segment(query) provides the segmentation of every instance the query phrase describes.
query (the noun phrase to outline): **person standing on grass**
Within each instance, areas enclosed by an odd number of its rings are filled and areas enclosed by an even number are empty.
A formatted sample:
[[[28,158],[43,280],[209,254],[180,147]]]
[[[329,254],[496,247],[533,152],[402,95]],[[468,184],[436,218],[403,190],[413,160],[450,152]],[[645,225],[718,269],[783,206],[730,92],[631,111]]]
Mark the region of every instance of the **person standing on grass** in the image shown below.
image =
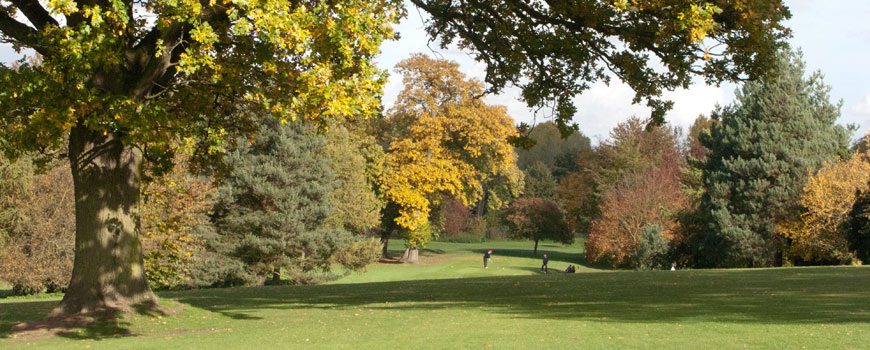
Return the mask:
[[[541,272],[546,273],[548,272],[548,265],[547,267],[548,262],[548,258],[546,254],[544,254],[543,257],[543,263],[541,268]]]
[[[487,250],[489,251],[485,252],[483,261],[484,267],[484,268],[488,268],[488,262],[491,257],[492,251],[493,250]]]

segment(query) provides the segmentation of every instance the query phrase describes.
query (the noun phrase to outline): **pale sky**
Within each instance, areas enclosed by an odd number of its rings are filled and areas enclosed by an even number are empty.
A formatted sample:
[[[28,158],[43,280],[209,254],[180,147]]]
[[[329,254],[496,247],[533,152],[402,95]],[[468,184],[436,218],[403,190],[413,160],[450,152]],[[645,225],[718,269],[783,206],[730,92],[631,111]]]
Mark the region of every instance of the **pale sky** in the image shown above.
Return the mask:
[[[840,124],[857,124],[861,127],[855,136],[864,135],[870,128],[870,48],[870,22],[866,19],[870,11],[870,1],[856,0],[831,0],[827,1],[785,0],[792,13],[792,19],[786,23],[793,30],[792,46],[802,48],[808,71],[822,70],[826,84],[832,87],[831,98],[833,102],[842,100]],[[384,101],[385,107],[391,106],[402,87],[401,77],[392,72],[392,67],[398,62],[418,52],[434,55],[459,62],[464,73],[482,80],[485,72],[483,63],[476,63],[468,53],[457,50],[441,50],[436,42],[427,46],[427,38],[423,29],[422,13],[408,3],[409,14],[397,29],[401,36],[400,40],[385,43],[378,61],[381,68],[391,70],[391,76],[385,92]],[[582,132],[596,142],[608,137],[610,130],[619,122],[633,115],[644,117],[649,115],[648,108],[630,103],[634,93],[624,84],[612,82],[609,87],[599,82],[574,100],[579,110],[574,119]],[[688,89],[665,93],[676,105],[666,116],[666,121],[687,128],[699,114],[709,115],[716,104],[726,105],[732,102],[736,85],[729,84],[718,87],[698,83]],[[534,115],[518,98],[519,90],[513,87],[499,95],[486,97],[489,103],[507,106],[510,115],[518,122],[532,122]]]
[[[790,7],[793,17],[787,24],[793,31],[792,46],[802,48],[808,71],[821,70],[825,77],[825,84],[832,86],[831,97],[833,101],[843,100],[839,124],[858,124],[860,128],[855,137],[870,131],[870,48],[870,22],[866,19],[870,11],[870,0],[830,0],[824,1],[786,0],[786,5]],[[391,71],[391,76],[385,91],[384,103],[387,108],[393,104],[401,87],[401,77],[392,72],[393,65],[414,53],[420,52],[458,61],[464,74],[483,79],[484,66],[474,61],[469,54],[458,50],[441,50],[437,44],[427,45],[428,40],[423,30],[421,12],[407,2],[409,16],[397,27],[402,39],[385,43],[378,61],[380,67]],[[619,122],[633,115],[648,116],[648,111],[645,107],[630,104],[634,93],[627,86],[616,81],[609,86],[599,83],[574,100],[579,110],[574,119],[581,131],[596,143],[608,137],[609,131]],[[708,115],[717,103],[724,105],[731,102],[736,85],[730,84],[719,87],[696,84],[688,89],[665,93],[676,104],[666,117],[669,122],[686,127],[700,114]],[[535,115],[518,99],[519,89],[509,87],[502,94],[486,97],[489,103],[507,106],[510,115],[518,122],[532,123]],[[7,62],[20,57],[9,45],[0,45],[0,61]],[[539,117],[538,122],[545,120]]]

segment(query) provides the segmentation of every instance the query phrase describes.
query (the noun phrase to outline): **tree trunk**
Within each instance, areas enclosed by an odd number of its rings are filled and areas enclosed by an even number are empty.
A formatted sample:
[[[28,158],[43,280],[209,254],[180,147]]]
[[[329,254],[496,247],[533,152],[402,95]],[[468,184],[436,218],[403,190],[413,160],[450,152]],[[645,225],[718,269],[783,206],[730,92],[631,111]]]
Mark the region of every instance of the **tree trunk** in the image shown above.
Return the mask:
[[[475,207],[474,214],[479,217],[483,217],[487,214],[488,202],[489,193],[488,188],[486,184],[482,184],[483,191],[483,195],[481,199],[477,202]]]
[[[281,274],[280,272],[280,268],[276,268],[273,270],[272,279],[272,283],[274,284],[278,284],[280,281]]]
[[[419,254],[419,250],[416,248],[407,248],[403,256],[403,261],[409,263],[417,263],[418,261]]]
[[[534,247],[533,256],[537,257],[535,256],[537,256],[537,251],[539,240],[535,240],[535,245]]]
[[[382,244],[382,256],[380,256],[384,259],[389,259],[388,251],[388,247],[389,239],[391,235],[390,232],[385,231],[381,233],[381,237],[380,240]]]
[[[68,313],[96,311],[106,309],[127,310],[131,305],[156,304],[156,298],[148,286],[144,269],[142,249],[138,234],[139,196],[142,155],[140,150],[124,144],[118,134],[90,131],[80,123],[70,131],[69,156],[74,186],[76,229],[75,256],[72,277],[67,291],[57,312]]]

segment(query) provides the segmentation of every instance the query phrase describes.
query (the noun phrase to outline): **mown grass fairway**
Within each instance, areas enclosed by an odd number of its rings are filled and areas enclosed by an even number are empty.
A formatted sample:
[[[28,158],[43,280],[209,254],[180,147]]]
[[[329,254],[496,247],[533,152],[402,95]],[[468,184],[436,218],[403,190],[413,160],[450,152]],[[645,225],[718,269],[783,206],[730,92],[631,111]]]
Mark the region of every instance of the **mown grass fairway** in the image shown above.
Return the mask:
[[[538,274],[539,260],[520,256],[528,244],[502,242],[484,244],[434,244],[420,265],[377,265],[368,274],[325,285],[221,289],[160,293],[164,304],[180,303],[186,307],[173,316],[140,315],[42,340],[12,339],[8,328],[21,321],[40,318],[57,303],[57,299],[3,299],[0,303],[0,348],[181,349],[505,349],[648,348],[671,349],[865,349],[870,341],[870,267],[841,267],[735,270],[700,270],[639,272],[599,271],[583,266],[578,274]],[[579,247],[561,248],[546,246],[541,249],[551,256],[551,269],[579,261]],[[503,268],[482,270],[479,250],[486,246],[495,250],[495,265]]]

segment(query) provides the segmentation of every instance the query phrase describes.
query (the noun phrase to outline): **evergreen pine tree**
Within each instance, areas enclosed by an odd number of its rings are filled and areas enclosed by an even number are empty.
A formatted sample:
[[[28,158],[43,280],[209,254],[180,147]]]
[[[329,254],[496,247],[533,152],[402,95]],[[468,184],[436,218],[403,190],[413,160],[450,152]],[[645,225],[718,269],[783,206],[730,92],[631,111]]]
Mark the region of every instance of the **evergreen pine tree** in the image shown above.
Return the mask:
[[[737,92],[735,104],[714,110],[713,118],[720,122],[713,125],[710,135],[702,135],[701,142],[709,151],[709,157],[704,167],[704,181],[706,192],[700,206],[701,213],[706,216],[706,230],[699,238],[695,253],[698,263],[703,266],[768,266],[781,264],[782,253],[787,243],[774,232],[778,221],[800,214],[799,201],[802,188],[810,172],[818,169],[826,162],[836,161],[839,154],[844,154],[848,143],[847,129],[834,124],[839,115],[839,106],[829,102],[829,87],[823,84],[821,73],[817,72],[804,79],[804,64],[800,53],[783,52],[778,59],[778,67],[771,75],[760,81],[747,83]]]
[[[279,280],[282,267],[297,278],[314,269],[328,267],[330,256],[348,235],[339,230],[325,228],[324,223],[330,212],[328,196],[338,185],[324,152],[324,138],[301,122],[282,124],[272,118],[266,117],[261,124],[255,140],[239,139],[237,148],[228,153],[225,159],[230,170],[219,191],[215,214],[217,232],[224,249],[223,253],[242,263],[247,274],[248,282],[260,281],[271,273],[273,280]]]

